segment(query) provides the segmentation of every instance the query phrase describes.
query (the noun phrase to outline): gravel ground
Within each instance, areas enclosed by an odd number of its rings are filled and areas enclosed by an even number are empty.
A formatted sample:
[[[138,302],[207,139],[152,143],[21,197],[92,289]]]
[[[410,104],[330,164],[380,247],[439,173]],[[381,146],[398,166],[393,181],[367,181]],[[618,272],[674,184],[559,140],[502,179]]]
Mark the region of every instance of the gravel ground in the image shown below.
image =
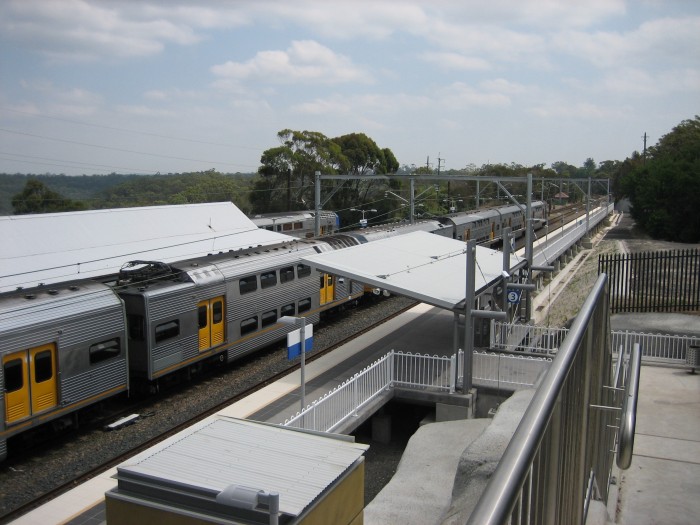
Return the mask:
[[[226,367],[199,381],[180,386],[175,392],[157,394],[138,410],[142,417],[136,423],[117,431],[107,432],[100,429],[84,430],[37,446],[28,458],[17,460],[10,458],[0,465],[0,512],[1,516],[90,470],[107,460],[122,454],[243,391],[263,382],[266,378],[287,368],[286,349],[280,349],[257,354]],[[334,317],[313,333],[315,350],[311,355],[340,341],[415,302],[399,296],[373,301]]]

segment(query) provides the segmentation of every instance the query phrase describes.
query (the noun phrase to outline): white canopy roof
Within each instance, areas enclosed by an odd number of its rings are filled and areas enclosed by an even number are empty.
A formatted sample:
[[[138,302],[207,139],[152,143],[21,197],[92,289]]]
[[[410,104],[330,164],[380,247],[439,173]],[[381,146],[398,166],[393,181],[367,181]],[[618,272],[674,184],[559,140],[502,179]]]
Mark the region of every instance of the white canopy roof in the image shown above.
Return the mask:
[[[0,257],[0,292],[75,279],[95,277],[117,272],[124,263],[134,260],[155,260],[167,263],[217,252],[270,244],[292,239],[288,236],[260,229],[231,202],[98,210],[75,212],[0,217],[0,239],[2,246]]]
[[[316,268],[349,278],[402,295],[408,296],[432,305],[448,309],[462,308],[466,295],[466,246],[464,242],[425,232],[416,232],[322,254],[303,257],[304,261]],[[475,294],[477,294],[502,278],[503,264],[503,252],[476,246]],[[510,268],[514,268],[518,261],[516,257],[511,257]]]

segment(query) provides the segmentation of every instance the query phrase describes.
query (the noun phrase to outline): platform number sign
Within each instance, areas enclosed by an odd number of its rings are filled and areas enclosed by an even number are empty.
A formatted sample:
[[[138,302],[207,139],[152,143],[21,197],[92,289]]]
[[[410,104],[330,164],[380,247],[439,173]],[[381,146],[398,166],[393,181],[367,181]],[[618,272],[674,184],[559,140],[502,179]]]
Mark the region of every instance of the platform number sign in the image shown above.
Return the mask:
[[[515,290],[509,290],[507,294],[507,298],[508,302],[512,304],[516,304],[520,302],[521,295],[521,291]]]

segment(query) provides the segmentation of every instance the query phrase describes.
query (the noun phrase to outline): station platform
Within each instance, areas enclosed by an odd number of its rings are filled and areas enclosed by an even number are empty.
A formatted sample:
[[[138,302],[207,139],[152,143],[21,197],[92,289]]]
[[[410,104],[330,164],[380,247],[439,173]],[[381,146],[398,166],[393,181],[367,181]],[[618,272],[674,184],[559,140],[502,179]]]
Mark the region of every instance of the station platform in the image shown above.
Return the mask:
[[[696,523],[700,512],[700,420],[700,374],[691,374],[688,369],[643,365],[641,373],[640,391],[634,452],[631,469],[618,472],[616,492],[606,513],[593,506],[589,514],[589,524],[611,524]],[[452,314],[426,305],[419,305],[306,367],[306,402],[310,403],[380,356],[392,349],[428,353],[449,352],[452,342]],[[51,524],[104,525],[104,494],[116,485],[115,468],[102,474],[13,522],[20,525],[47,525]],[[221,411],[221,415],[280,423],[300,410],[300,373],[296,372]],[[416,504],[404,523],[440,523],[434,505],[424,507],[429,516],[420,512],[420,503]],[[700,329],[700,316],[683,316],[679,325]],[[670,321],[662,317],[654,319],[647,317],[644,324],[651,331],[655,323],[665,325]],[[409,483],[404,483],[405,490],[412,491],[411,499],[415,500],[420,491]],[[409,472],[407,477],[418,484],[423,477]],[[625,324],[629,320],[622,319],[612,324]],[[445,464],[436,463],[436,468],[445,469]],[[434,445],[413,450],[435,449]],[[451,491],[451,484],[445,484],[445,491]]]

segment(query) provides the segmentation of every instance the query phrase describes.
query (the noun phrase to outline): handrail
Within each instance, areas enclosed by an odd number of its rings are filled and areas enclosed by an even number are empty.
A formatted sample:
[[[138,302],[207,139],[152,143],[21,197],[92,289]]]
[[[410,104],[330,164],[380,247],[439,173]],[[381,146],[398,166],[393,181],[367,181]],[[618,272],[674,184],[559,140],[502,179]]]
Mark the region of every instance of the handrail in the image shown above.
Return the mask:
[[[640,346],[637,342],[633,348],[630,358],[630,364],[628,368],[628,377],[623,405],[620,430],[619,445],[616,458],[616,463],[619,468],[624,469],[628,469],[631,464],[633,452],[636,423],[636,416],[639,386],[639,380],[641,364],[641,351]]]
[[[482,525],[506,523],[512,510],[516,504],[522,487],[527,479],[531,466],[549,423],[562,390],[586,334],[587,327],[593,317],[599,301],[607,297],[607,276],[601,273],[583,305],[547,374],[535,394],[488,484],[470,516],[468,523]]]

